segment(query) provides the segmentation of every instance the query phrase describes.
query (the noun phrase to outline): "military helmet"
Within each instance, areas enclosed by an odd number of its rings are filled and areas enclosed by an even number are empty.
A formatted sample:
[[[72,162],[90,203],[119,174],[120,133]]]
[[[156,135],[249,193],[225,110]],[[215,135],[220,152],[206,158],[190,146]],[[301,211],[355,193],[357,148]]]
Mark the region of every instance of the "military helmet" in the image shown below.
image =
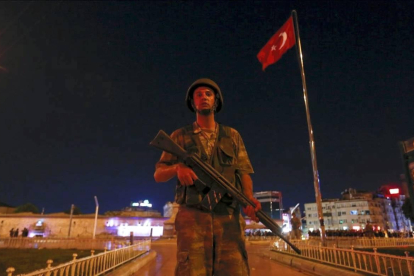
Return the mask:
[[[187,105],[189,109],[193,112],[195,112],[194,108],[192,104],[193,92],[199,87],[203,86],[211,88],[215,92],[215,96],[217,101],[216,113],[217,113],[221,110],[223,103],[223,99],[220,88],[219,87],[215,82],[210,79],[206,78],[202,78],[197,80],[192,84],[191,85],[187,91],[185,99]]]

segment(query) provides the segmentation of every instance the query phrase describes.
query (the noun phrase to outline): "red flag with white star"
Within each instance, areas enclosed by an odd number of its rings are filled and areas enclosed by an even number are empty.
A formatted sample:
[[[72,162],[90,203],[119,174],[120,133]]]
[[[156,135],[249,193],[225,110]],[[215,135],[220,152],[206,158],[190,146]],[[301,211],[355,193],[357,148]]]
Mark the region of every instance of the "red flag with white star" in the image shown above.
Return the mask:
[[[285,52],[289,49],[294,46],[296,41],[295,37],[293,20],[292,15],[285,23],[271,38],[266,44],[260,51],[257,56],[258,60],[262,63],[262,68],[264,72],[266,67],[278,61]]]

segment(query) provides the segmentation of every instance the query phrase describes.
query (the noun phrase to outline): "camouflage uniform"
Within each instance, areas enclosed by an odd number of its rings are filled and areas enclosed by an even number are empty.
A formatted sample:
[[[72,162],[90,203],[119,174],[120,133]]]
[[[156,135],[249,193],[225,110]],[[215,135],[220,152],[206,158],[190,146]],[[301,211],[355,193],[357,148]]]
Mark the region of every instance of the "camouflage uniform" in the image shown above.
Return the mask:
[[[250,275],[249,270],[244,236],[245,222],[241,215],[239,205],[228,195],[224,196],[214,209],[212,213],[201,210],[198,205],[201,201],[202,197],[193,185],[189,186],[183,186],[177,181],[175,200],[180,206],[175,223],[177,234],[177,263],[175,276],[196,276],[205,275],[209,276],[232,275],[241,276]],[[218,125],[215,132],[208,134],[204,133],[195,121],[192,125],[176,130],[170,137],[189,153],[196,153],[205,161],[209,163],[225,177],[231,183],[241,189],[241,185],[237,175],[252,174],[253,170],[240,134],[232,128]],[[157,169],[161,164],[172,165],[180,162],[176,157],[163,151],[160,161],[156,165]]]

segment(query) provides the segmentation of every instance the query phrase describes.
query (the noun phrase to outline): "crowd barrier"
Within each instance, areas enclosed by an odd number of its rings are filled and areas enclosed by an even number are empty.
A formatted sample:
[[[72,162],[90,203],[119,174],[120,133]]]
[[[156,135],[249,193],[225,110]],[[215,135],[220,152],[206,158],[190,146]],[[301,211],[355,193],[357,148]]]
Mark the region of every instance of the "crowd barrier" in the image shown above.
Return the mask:
[[[379,253],[378,254],[376,246],[373,248],[374,252],[367,252],[358,250],[354,250],[354,246],[352,245],[348,248],[337,248],[335,244],[323,247],[320,242],[318,246],[311,244],[312,240],[300,241],[302,240],[296,240],[290,241],[294,244],[301,250],[301,256],[297,255],[283,240],[277,240],[271,246],[271,251],[281,252],[287,254],[294,255],[303,258],[353,270],[356,272],[361,272],[373,275],[387,275],[414,276],[414,258],[409,256],[407,250],[404,257]],[[359,241],[362,245],[366,245],[368,239],[362,239]],[[370,246],[374,245],[378,239],[370,239]],[[400,241],[394,244],[402,245],[401,244],[409,241]],[[382,243],[390,239],[382,239]],[[391,243],[387,243],[386,246],[392,246]],[[413,243],[412,238],[410,242],[411,245]]]
[[[64,249],[105,249],[111,250],[131,243],[130,237],[120,237],[98,238],[93,239],[91,238],[47,238],[35,237],[31,238],[21,237],[16,237],[14,238],[0,238],[0,248],[30,248],[39,249],[44,248],[53,249],[57,248]],[[132,243],[138,242],[142,240],[149,239],[147,238],[134,238]]]
[[[73,260],[67,263],[62,264],[52,268],[53,260],[48,260],[46,268],[26,274],[21,274],[16,276],[45,276],[68,275],[84,276],[89,275],[102,275],[111,270],[121,265],[146,253],[151,249],[151,240],[141,240],[135,244],[112,250],[103,252],[94,256],[92,249],[92,255],[88,257],[76,260],[77,254],[73,254]],[[7,269],[7,276],[12,276],[16,268],[11,267]]]
[[[366,238],[338,237],[331,237],[325,239],[325,246],[329,247],[346,248],[356,247],[373,248],[392,247],[405,246],[414,246],[414,238]],[[310,238],[312,239],[300,240],[296,240],[295,243],[301,243],[309,245],[318,246],[322,243],[320,238]]]

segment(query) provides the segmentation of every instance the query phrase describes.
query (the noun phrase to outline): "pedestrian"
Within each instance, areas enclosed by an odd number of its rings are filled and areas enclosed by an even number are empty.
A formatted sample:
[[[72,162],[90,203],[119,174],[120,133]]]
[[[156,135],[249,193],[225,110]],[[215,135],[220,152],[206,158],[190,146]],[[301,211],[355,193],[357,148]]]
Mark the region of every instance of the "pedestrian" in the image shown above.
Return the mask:
[[[366,237],[371,238],[375,237],[374,236],[374,233],[373,228],[369,221],[368,220],[365,228],[365,233],[364,233]]]
[[[27,237],[28,235],[28,230],[25,226],[24,229],[22,231],[22,237]]]
[[[163,152],[159,161],[156,165],[156,170],[154,176],[156,182],[165,182],[176,176],[177,178],[175,201],[180,204],[175,223],[177,235],[177,263],[174,275],[181,276],[205,275],[224,276],[241,276],[250,275],[245,244],[245,222],[241,214],[240,205],[228,194],[224,195],[212,212],[205,211],[200,208],[200,204],[203,194],[197,190],[194,184],[198,177],[193,170],[169,153]],[[215,120],[215,114],[221,110],[223,105],[223,98],[219,86],[213,81],[209,79],[199,79],[190,86],[187,92],[185,100],[188,108],[196,114],[196,121],[192,124],[179,129],[172,133],[171,138],[188,152],[198,154],[202,160],[210,164],[255,204],[256,208],[249,206],[242,211],[253,220],[258,221],[255,212],[261,209],[261,205],[253,196],[253,183],[250,175],[253,171],[244,143],[239,133],[233,128],[219,124]]]
[[[17,228],[14,233],[14,237],[18,237],[19,235],[19,228]]]
[[[14,228],[13,228],[8,232],[10,233],[10,237],[14,237]]]

